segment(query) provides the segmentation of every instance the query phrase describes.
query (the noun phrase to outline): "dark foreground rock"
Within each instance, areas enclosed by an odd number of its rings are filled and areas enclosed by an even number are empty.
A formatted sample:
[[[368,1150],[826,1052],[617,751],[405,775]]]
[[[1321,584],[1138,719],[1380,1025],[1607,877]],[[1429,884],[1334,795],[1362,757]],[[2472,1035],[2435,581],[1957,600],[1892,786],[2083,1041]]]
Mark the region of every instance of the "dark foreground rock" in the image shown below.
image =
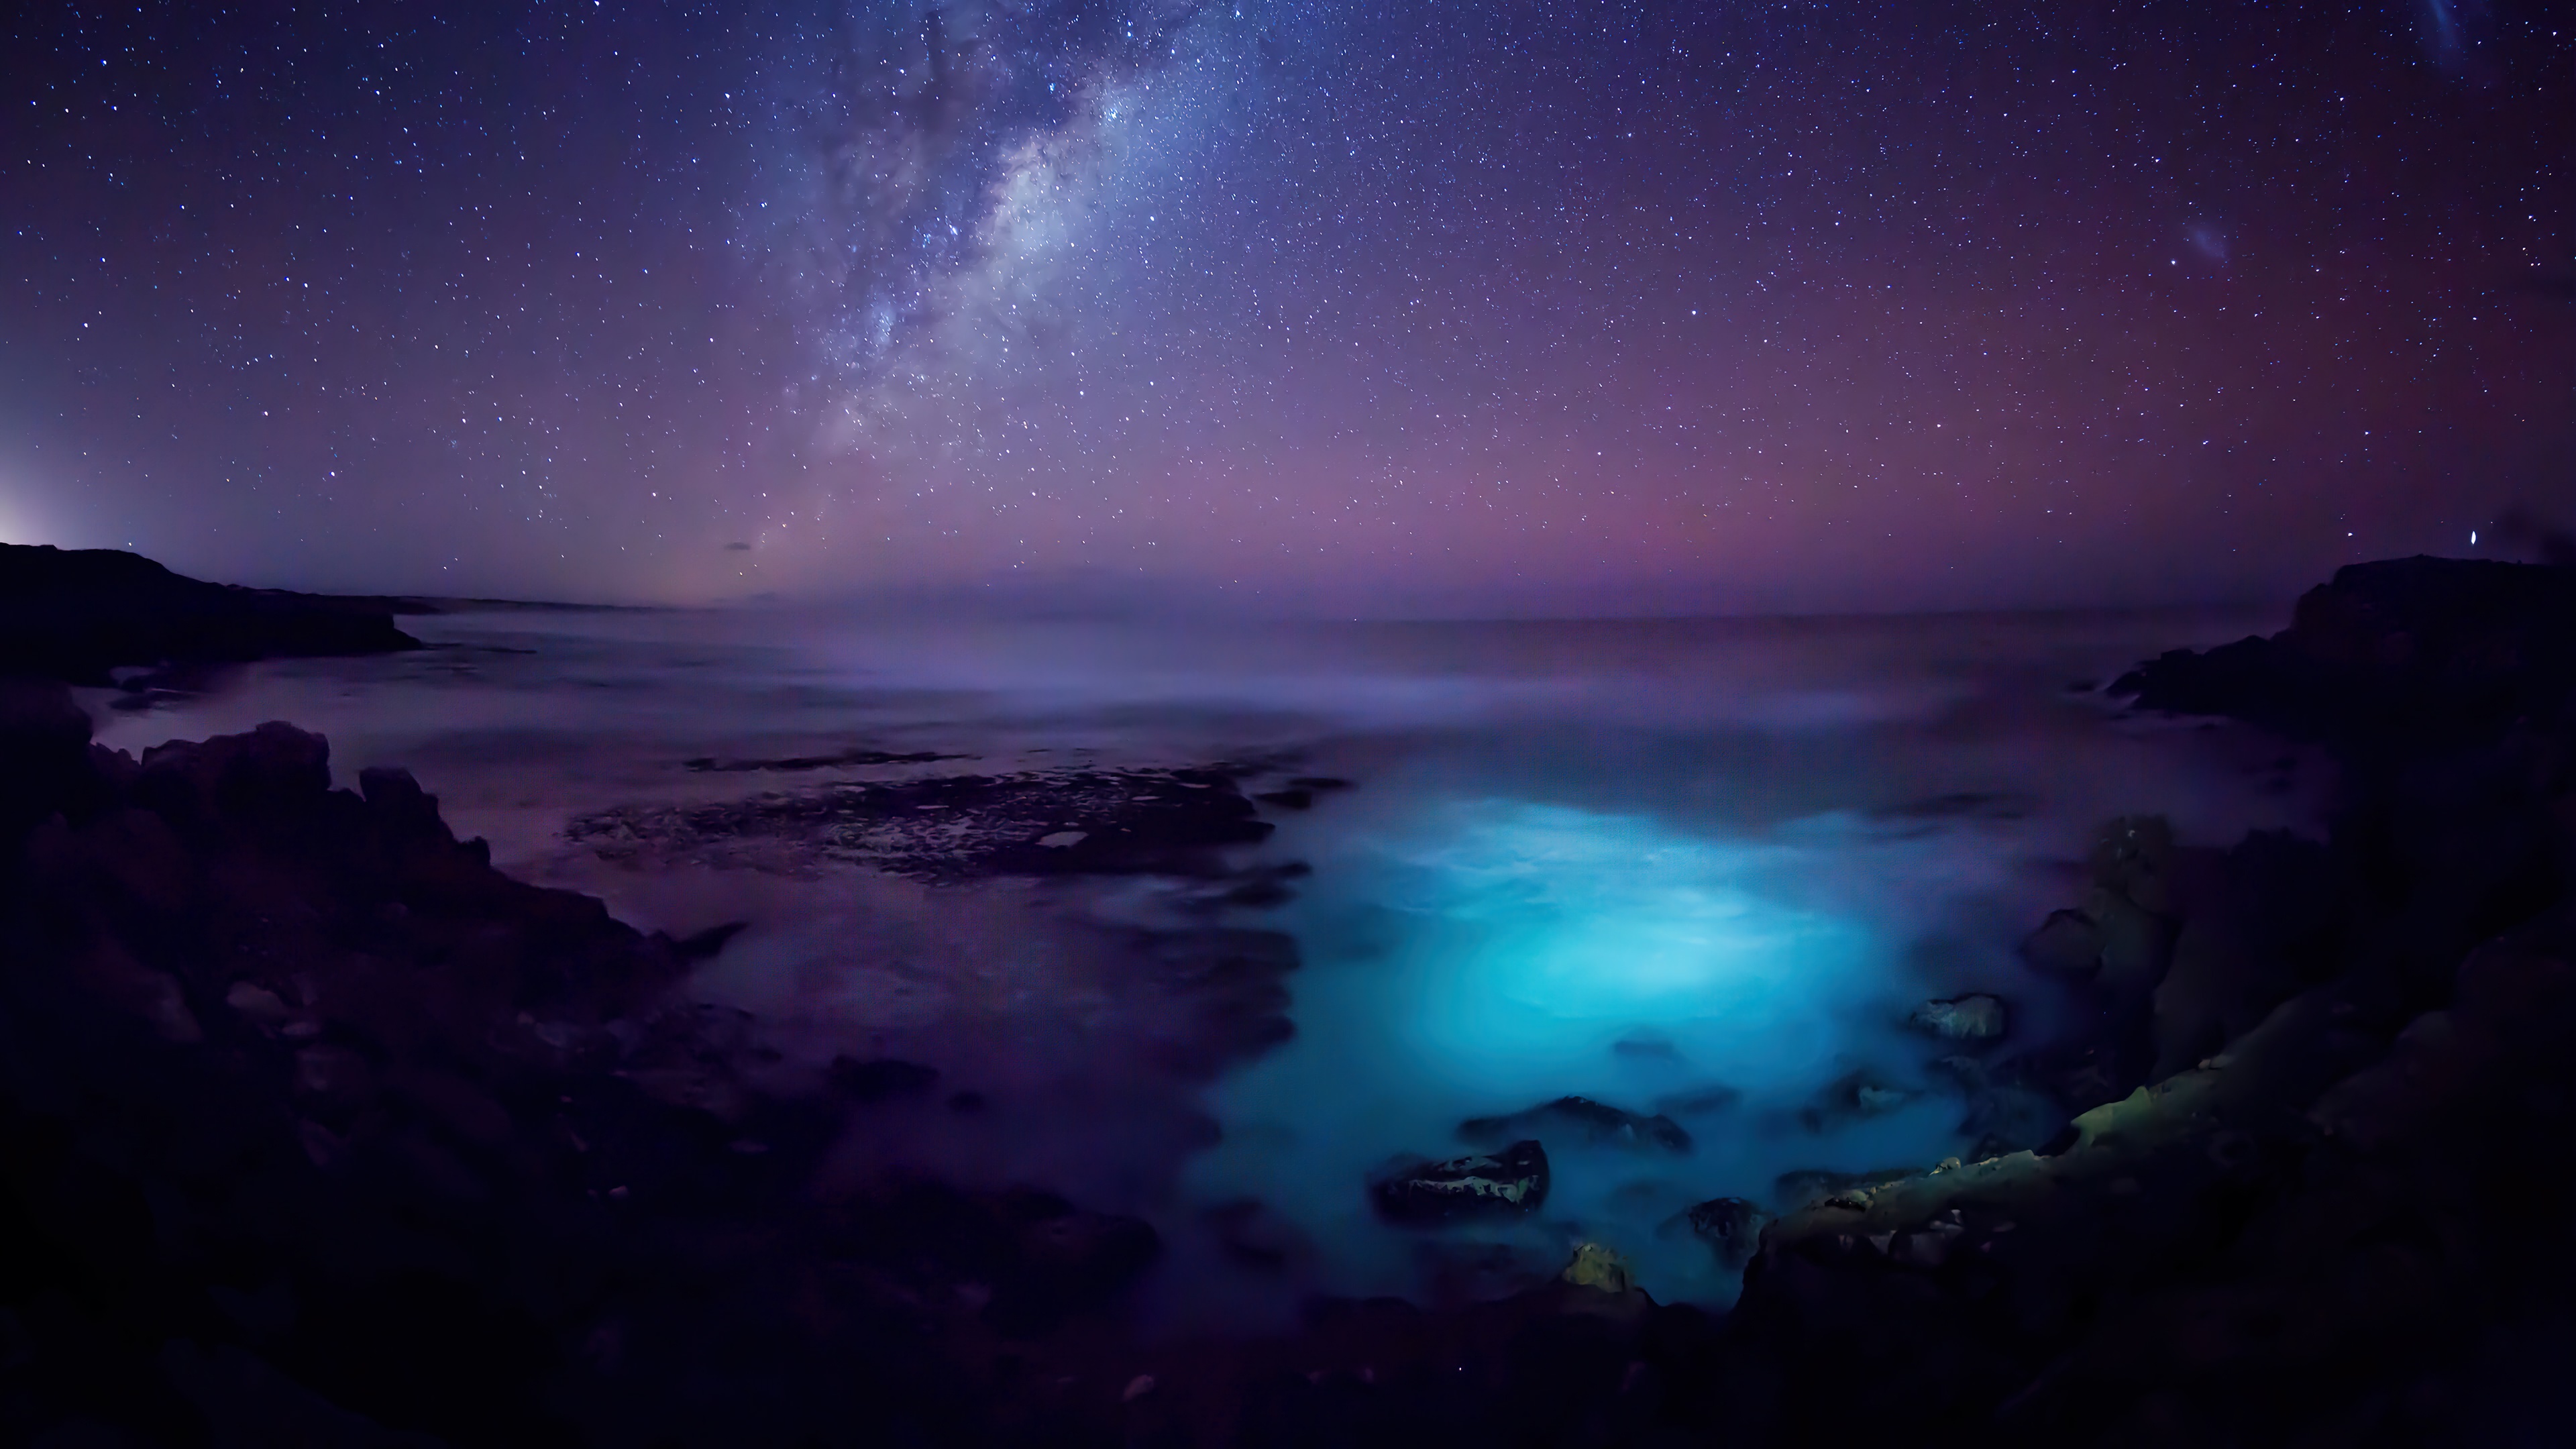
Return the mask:
[[[1579,1096],[1566,1096],[1514,1113],[1465,1120],[1458,1131],[1463,1141],[1484,1145],[1502,1144],[1521,1138],[1556,1139],[1562,1144],[1603,1145],[1686,1153],[1693,1147],[1690,1134],[1669,1116],[1640,1114]]]
[[[481,841],[457,841],[407,773],[367,770],[358,792],[332,789],[324,741],[286,726],[129,756],[95,748],[60,686],[0,686],[0,1364],[0,1443],[736,1445],[991,1441],[1009,1369],[1118,1295],[1160,1252],[1155,1229],[1035,1190],[972,1190],[896,1177],[825,1190],[819,1171],[850,1117],[932,1085],[923,1067],[853,1062],[834,1091],[781,1096],[757,1085],[763,1058],[746,1017],[672,996],[689,961],[723,945],[637,934],[588,897],[521,884],[493,870]]]
[[[376,654],[421,647],[393,624],[396,601],[381,598],[335,597],[218,585],[180,576],[147,558],[115,550],[58,550],[51,547],[0,544],[0,674],[56,679],[81,685],[105,686],[116,668],[231,664],[271,658]]]
[[[1723,1197],[1696,1204],[1687,1210],[1686,1223],[1693,1233],[1709,1244],[1722,1267],[1741,1268],[1757,1249],[1760,1233],[1772,1217],[1746,1198]]]
[[[2328,842],[2257,833],[2227,849],[2187,844],[2152,817],[2114,822],[2092,862],[2090,888],[2026,943],[2025,958],[2094,1003],[2096,1032],[2064,1051],[1954,1066],[1972,1093],[2040,1091],[2080,1111],[2049,1144],[1822,1192],[1766,1230],[1708,1382],[1732,1442],[1798,1442],[1894,1429],[1928,1441],[2135,1443],[2496,1443],[2494,1425],[2549,1422],[2546,1373],[2508,1370],[2497,1344],[2551,1332],[2576,1275],[2568,1237],[2532,1228],[2531,1211],[2576,1193],[2576,699],[2576,570],[2419,559],[2353,567],[2307,597],[2283,635],[2152,662],[2114,686],[2151,708],[2230,716],[2329,746],[2344,777]]]
[[[1548,1160],[1543,1146],[1533,1139],[1511,1143],[1494,1153],[1436,1162],[1410,1162],[1379,1175],[1370,1185],[1371,1198],[1380,1214],[1391,1221],[1409,1224],[1435,1223],[1482,1217],[1510,1217],[1534,1212],[1543,1205],[1550,1185]]]

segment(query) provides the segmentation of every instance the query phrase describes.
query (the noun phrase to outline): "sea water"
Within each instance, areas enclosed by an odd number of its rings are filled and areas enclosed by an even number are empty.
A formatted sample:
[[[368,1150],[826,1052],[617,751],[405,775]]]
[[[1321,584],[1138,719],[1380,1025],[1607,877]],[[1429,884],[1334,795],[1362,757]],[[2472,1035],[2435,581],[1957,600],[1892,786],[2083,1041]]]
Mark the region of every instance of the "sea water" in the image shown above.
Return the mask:
[[[1138,1307],[1174,1331],[1281,1321],[1315,1293],[1477,1297],[1544,1277],[1585,1240],[1614,1248],[1658,1298],[1725,1303],[1736,1281],[1681,1217],[1692,1203],[1731,1195],[1772,1207],[1783,1173],[1922,1167],[1973,1148],[1933,1060],[1961,1049],[1905,1027],[1925,999],[1989,990],[2011,1004],[2013,1050],[2048,1041],[2077,1003],[2015,959],[2019,935],[2075,894],[2090,833],[2114,813],[2165,812],[2187,840],[2221,844],[2256,826],[2313,830],[2327,782],[2315,766],[2245,732],[2122,717],[2094,686],[2143,655],[2270,627],[2279,610],[1869,619],[1352,624],[907,617],[777,610],[460,612],[408,621],[432,648],[396,657],[254,665],[212,693],[131,711],[92,694],[103,741],[128,749],[285,718],[330,735],[343,784],[366,764],[408,765],[508,870],[599,894],[640,927],[686,930],[738,918],[753,926],[692,984],[697,995],[754,1011],[794,1072],[842,1054],[911,1056],[991,1105],[974,1115],[899,1103],[859,1122],[839,1164],[849,1175],[900,1164],[977,1182],[1033,1181],[1158,1223],[1168,1248]],[[1289,903],[1228,918],[1295,937],[1290,1041],[1207,1082],[1177,1082],[1139,1065],[1135,1048],[1162,1004],[1104,927],[1176,923],[1178,893],[1156,880],[929,887],[827,862],[613,864],[565,840],[565,823],[592,810],[806,788],[824,776],[689,772],[687,759],[828,753],[854,747],[973,756],[898,772],[1253,761],[1353,783],[1294,811],[1242,861],[1311,864]],[[1671,1118],[1689,1135],[1688,1152],[1550,1139],[1552,1194],[1530,1217],[1425,1230],[1378,1222],[1365,1184],[1394,1160],[1467,1154],[1459,1123],[1572,1095]],[[1860,1071],[1899,1098],[1870,1116],[1817,1112],[1820,1092]]]

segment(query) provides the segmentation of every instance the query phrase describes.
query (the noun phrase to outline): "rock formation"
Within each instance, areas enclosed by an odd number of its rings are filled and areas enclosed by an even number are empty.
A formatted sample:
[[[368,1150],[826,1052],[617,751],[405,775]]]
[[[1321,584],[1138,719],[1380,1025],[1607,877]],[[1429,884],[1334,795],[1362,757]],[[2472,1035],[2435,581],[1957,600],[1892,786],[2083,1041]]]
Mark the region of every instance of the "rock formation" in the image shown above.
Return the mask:
[[[212,584],[178,575],[147,558],[124,552],[0,544],[0,675],[46,678],[93,686],[108,685],[115,668],[212,665],[285,657],[375,654],[420,647],[392,623],[399,603],[391,599],[325,596]]]

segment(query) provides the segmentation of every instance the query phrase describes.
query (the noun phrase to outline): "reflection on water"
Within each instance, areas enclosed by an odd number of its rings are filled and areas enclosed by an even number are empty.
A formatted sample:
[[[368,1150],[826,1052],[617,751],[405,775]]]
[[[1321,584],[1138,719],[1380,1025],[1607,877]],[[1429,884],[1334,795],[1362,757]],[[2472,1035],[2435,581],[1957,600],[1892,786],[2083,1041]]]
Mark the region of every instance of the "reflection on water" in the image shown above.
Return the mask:
[[[1734,1285],[1675,1215],[1720,1194],[1770,1201],[1781,1173],[1926,1164],[1965,1149],[1962,1101],[1929,1066],[1950,1047],[1905,1031],[1905,1012],[1928,997],[1990,989],[2012,1002],[2015,1046],[2046,1039],[2068,1006],[2012,959],[2011,942],[2069,893],[2070,865],[2097,821],[2131,809],[2167,811],[2187,838],[2225,841],[2256,825],[2308,826],[2322,780],[2244,734],[2113,720],[2100,697],[2066,689],[2167,647],[2213,643],[2270,623],[2257,614],[1472,625],[1205,625],[856,619],[825,613],[484,613],[417,620],[432,650],[397,658],[256,666],[215,695],[137,714],[100,707],[103,740],[128,749],[286,718],[330,734],[343,783],[365,764],[407,764],[507,869],[600,894],[638,925],[686,930],[741,916],[755,925],[696,985],[766,1018],[794,1068],[845,1051],[926,1059],[988,1109],[950,1115],[935,1101],[883,1108],[849,1145],[850,1170],[907,1161],[960,1177],[1029,1178],[1160,1223],[1171,1250],[1146,1306],[1178,1327],[1254,1323],[1312,1293],[1498,1292],[1588,1239],[1615,1246],[1659,1297],[1723,1301]],[[1294,1041],[1208,1085],[1155,1076],[1135,1048],[1170,1015],[1149,974],[1116,957],[1113,926],[1173,919],[1181,894],[1144,880],[927,889],[820,860],[766,873],[683,861],[639,873],[567,843],[564,821],[605,807],[695,803],[915,773],[1257,759],[1360,783],[1301,810],[1281,806],[1262,859],[1313,864],[1292,903],[1231,918],[1295,933]],[[1549,1139],[1556,1183],[1544,1212],[1508,1225],[1398,1231],[1371,1218],[1363,1183],[1390,1156],[1460,1154],[1459,1123],[1574,1095],[1680,1123],[1688,1152]],[[761,773],[688,771],[693,757],[823,761],[858,751],[962,753],[967,760]],[[1860,1071],[1885,1088],[1874,1112],[1817,1112],[1818,1093]]]

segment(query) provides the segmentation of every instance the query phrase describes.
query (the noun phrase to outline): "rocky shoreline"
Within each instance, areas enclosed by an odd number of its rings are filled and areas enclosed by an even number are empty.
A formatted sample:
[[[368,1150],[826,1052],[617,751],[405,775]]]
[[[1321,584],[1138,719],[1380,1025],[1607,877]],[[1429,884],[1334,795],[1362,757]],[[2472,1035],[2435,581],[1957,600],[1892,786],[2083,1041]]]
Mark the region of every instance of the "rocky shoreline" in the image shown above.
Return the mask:
[[[2152,815],[2107,826],[2082,891],[2024,944],[2031,984],[2083,994],[2095,1027],[2070,1049],[2020,1052],[2005,984],[1919,1010],[1982,1143],[1973,1160],[1781,1184],[1777,1203],[1702,1202],[1679,1221],[1745,1277],[1731,1314],[1653,1303],[1590,1244],[1545,1288],[1463,1308],[1322,1301],[1293,1335],[1145,1344],[1120,1327],[1120,1294],[1161,1252],[1154,1228],[1032,1188],[971,1191],[913,1175],[823,1186],[827,1150],[887,1104],[951,1089],[917,1063],[852,1059],[811,1083],[782,1079],[741,1014],[690,1005],[676,986],[729,938],[641,935],[589,898],[510,880],[399,770],[333,790],[324,741],[284,725],[130,757],[90,745],[88,720],[56,683],[0,689],[0,1215],[0,1437],[67,1444],[1790,1444],[1855,1433],[2061,1443],[2419,1443],[2486,1411],[2506,1439],[2530,1389],[2496,1347],[2564,1331],[2576,1135],[2576,569],[2409,559],[2343,570],[2273,638],[2155,659],[2113,687],[2146,709],[2235,717],[2332,750],[2345,774],[2331,838],[2183,842]],[[1223,858],[1341,782],[1306,778],[1247,795],[1262,766],[835,782],[725,805],[577,822],[586,849],[684,854],[751,843],[945,881],[997,874],[1157,874],[1192,881],[1228,909],[1286,889]],[[1404,1165],[1365,1188],[1394,1221],[1536,1209],[1547,1193],[1546,1132],[1679,1153],[1691,1136],[1674,1120],[1568,1097],[1460,1127],[1480,1155]],[[1274,933],[1208,927],[1139,943],[1195,1002],[1193,1036],[1167,1069],[1198,1078],[1280,1039],[1293,943]],[[690,766],[771,775],[885,761],[863,753]],[[1855,1077],[1812,1110],[1865,1116],[1899,1088]],[[1228,1244],[1282,1253],[1244,1203]]]

